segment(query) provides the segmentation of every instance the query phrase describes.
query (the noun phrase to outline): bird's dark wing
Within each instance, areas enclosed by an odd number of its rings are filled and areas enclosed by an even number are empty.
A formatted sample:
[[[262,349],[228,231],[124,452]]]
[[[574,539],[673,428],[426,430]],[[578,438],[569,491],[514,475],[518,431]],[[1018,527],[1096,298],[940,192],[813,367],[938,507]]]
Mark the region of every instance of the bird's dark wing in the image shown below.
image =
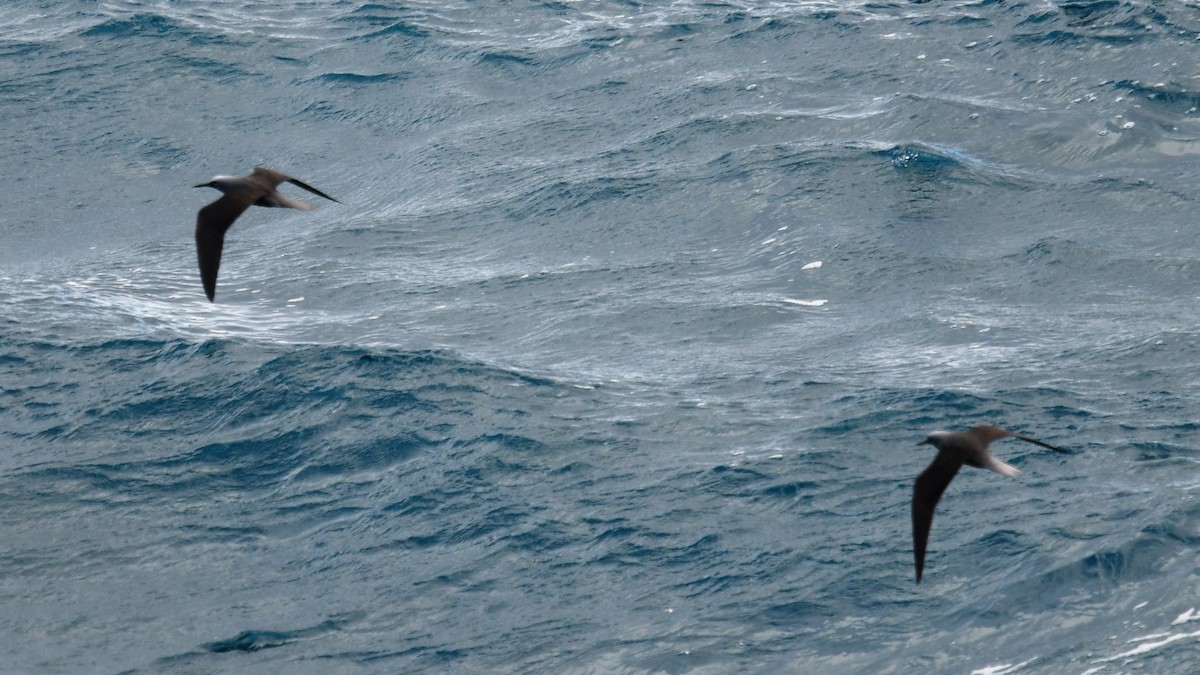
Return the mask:
[[[965,431],[964,435],[968,436],[979,442],[982,448],[986,449],[991,442],[1014,435],[1010,432],[997,426],[978,426]]]
[[[1015,434],[1010,434],[1011,436],[1020,440],[1053,450],[1059,452],[1068,453],[1069,451],[1026,436]]]
[[[334,202],[341,203],[335,199],[311,186],[301,181],[265,167],[256,167],[251,176],[254,180],[268,188],[273,192],[280,184],[287,182],[295,185],[305,190]],[[316,207],[305,208],[291,204],[284,204],[291,208],[300,208],[304,210],[311,210]],[[303,205],[303,202],[296,202]]]
[[[288,177],[286,181],[319,196],[334,202],[339,203],[339,201],[322,192],[311,186],[296,179]]]
[[[920,583],[923,573],[925,554],[935,508],[943,493],[961,467],[961,462],[940,451],[932,463],[919,475],[915,482],[912,504],[913,541],[916,571],[916,582]]]
[[[982,443],[985,449],[990,442],[1007,437],[1012,437],[1017,439],[1053,450],[1066,453],[1067,451],[1063,449],[1030,437],[1021,435],[993,426],[977,426],[963,433]]]
[[[210,302],[214,302],[217,276],[223,248],[224,234],[218,231],[202,229],[198,227],[195,233],[200,274],[205,293]]]
[[[237,197],[230,195],[226,195],[200,209],[197,218],[195,233],[199,266],[202,283],[207,297],[212,302],[215,297],[216,283],[223,247],[225,233],[241,213],[253,203],[253,195]]]
[[[259,183],[272,190],[284,182],[290,180],[290,177],[276,171],[263,167],[256,167],[250,177]]]

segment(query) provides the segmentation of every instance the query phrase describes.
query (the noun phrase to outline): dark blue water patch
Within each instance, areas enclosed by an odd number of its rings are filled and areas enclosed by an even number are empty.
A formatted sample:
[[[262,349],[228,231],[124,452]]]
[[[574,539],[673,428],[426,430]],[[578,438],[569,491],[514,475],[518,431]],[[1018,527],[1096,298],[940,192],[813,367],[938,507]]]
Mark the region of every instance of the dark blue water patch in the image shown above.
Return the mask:
[[[47,44],[36,42],[0,41],[0,58],[26,58],[31,59],[37,56],[42,55],[49,54],[52,48]],[[11,83],[4,83],[0,85],[0,93],[6,94],[13,88]]]
[[[830,607],[828,603],[803,598],[789,599],[785,596],[775,603],[764,607],[762,617],[771,625],[793,629],[802,628],[806,626],[813,627],[833,617],[835,613]]]
[[[26,343],[25,347],[43,350],[54,350],[63,349],[86,358],[95,355],[110,356],[109,366],[125,367],[123,352],[133,352],[133,363],[142,363],[188,349],[189,345],[181,340],[165,342],[151,339],[123,338],[92,342],[85,341],[58,343],[40,341]],[[210,341],[202,344],[210,344],[218,341]]]
[[[874,152],[864,153],[861,148],[851,145],[834,145],[813,147],[801,146],[790,143],[755,145],[752,149],[728,152],[710,161],[708,165],[715,168],[721,167],[724,179],[781,172],[798,174],[806,179],[820,179],[818,175],[830,173],[840,166],[848,164],[860,165],[866,157],[879,154]],[[734,123],[749,127],[755,123],[748,120]],[[724,121],[715,121],[722,126],[729,123]],[[729,131],[736,131],[737,127],[729,127]],[[820,189],[826,188],[821,184]]]
[[[486,50],[475,57],[475,65],[494,68],[504,71],[513,71],[529,69],[538,65],[538,59],[527,54],[495,50]]]
[[[747,46],[751,44],[758,48],[764,40],[788,41],[807,30],[817,30],[828,31],[829,35],[851,35],[861,30],[854,23],[843,20],[843,13],[835,10],[829,11],[818,11],[800,18],[779,16],[760,17],[742,12],[735,12],[727,15],[723,27],[732,28],[733,32],[726,39],[738,45]]]
[[[362,441],[341,442],[335,438],[322,443],[329,446],[329,450],[321,454],[294,475],[295,480],[302,481],[328,476],[348,475],[357,471],[390,468],[414,458],[423,452],[438,447],[443,441],[439,438],[430,438],[418,433],[402,433],[384,438],[369,438]]]
[[[28,360],[23,357],[8,353],[0,354],[0,367],[15,367],[19,365],[24,366],[28,366],[29,364]]]
[[[82,37],[101,37],[122,38],[142,36],[163,36],[187,31],[177,22],[169,18],[157,14],[137,13],[124,18],[107,20],[82,32]]]
[[[598,557],[594,558],[591,563],[605,567],[611,566],[621,568],[639,568],[647,564],[656,565],[667,549],[670,542],[676,541],[676,536],[671,533],[654,530],[644,526],[611,528],[606,530],[602,539],[607,544]]]
[[[1196,525],[1200,520],[1200,504],[1196,504],[1170,511],[1163,516],[1159,522],[1148,525],[1142,530],[1145,535],[1153,537],[1159,537],[1184,549],[1200,549],[1200,529]]]
[[[1031,545],[1022,533],[1014,530],[1000,529],[989,532],[971,543],[971,546],[986,551],[988,556],[1000,558],[1015,558],[1030,549]]]
[[[287,631],[257,630],[246,630],[231,638],[206,643],[200,647],[209,652],[222,654],[237,652],[249,653],[272,648],[280,647],[299,640],[318,637],[333,632],[344,630],[348,623],[355,618],[350,616],[327,620],[313,627]]]
[[[705,28],[702,24],[683,22],[676,22],[656,27],[654,37],[655,39],[665,41],[682,41],[697,34]]]
[[[726,26],[743,24],[753,19],[753,15],[748,11],[742,10],[730,10],[725,13],[722,19],[721,23]]]
[[[1166,460],[1175,457],[1191,456],[1195,451],[1191,448],[1163,442],[1152,442],[1146,441],[1132,444],[1130,447],[1137,453],[1135,461],[1141,462]]]
[[[389,370],[415,370],[434,369],[464,376],[473,375],[481,375],[537,387],[558,387],[557,383],[550,379],[516,371],[498,368],[467,359],[451,352],[436,350],[409,351],[391,350],[376,351],[350,350],[349,354],[360,368],[385,369],[383,375]]]
[[[616,47],[624,42],[625,36],[617,31],[610,30],[607,35],[590,37],[582,41],[580,45],[591,51],[597,52],[607,50]]]
[[[1115,15],[1126,3],[1115,0],[1079,0],[1075,1],[1058,3],[1057,8],[1067,19],[1072,26],[1085,26],[1092,25],[1105,20]]]
[[[743,574],[716,572],[712,574],[701,575],[697,578],[685,580],[675,584],[670,588],[681,597],[691,599],[699,599],[732,593],[746,586],[754,581],[753,577]]]
[[[916,144],[906,144],[884,151],[878,151],[874,154],[888,156],[891,160],[892,166],[898,170],[905,172],[915,172],[921,174],[946,174],[962,167],[964,155],[959,151],[949,148],[935,148],[931,146]]]
[[[124,143],[123,147],[139,158],[158,167],[174,167],[182,164],[185,159],[191,156],[191,151],[174,143],[170,138],[126,138],[124,139],[114,139],[114,143]]]
[[[204,649],[216,653],[241,652],[252,652],[286,645],[295,638],[289,633],[268,631],[246,631],[229,639],[216,641],[203,645]]]
[[[409,495],[399,501],[386,505],[381,511],[385,513],[408,517],[416,517],[434,512],[445,507],[446,501],[441,495],[435,492]]]
[[[890,426],[901,429],[926,430],[929,425],[948,425],[956,419],[987,419],[1000,413],[1000,403],[996,400],[971,393],[949,389],[932,390],[882,389],[846,395],[836,402],[839,407],[845,407],[855,412],[850,416],[815,428],[810,432],[824,436],[837,436]]]
[[[601,521],[594,519],[584,519],[584,522],[593,526],[600,525],[604,526],[599,533],[594,536],[592,543],[596,544],[603,543],[610,541],[620,541],[638,534],[639,528],[626,524],[624,519],[619,519],[615,521]]]
[[[1096,415],[1091,411],[1065,404],[1045,405],[1039,409],[1039,413],[1057,422],[1060,433],[1076,432],[1083,428]],[[1057,394],[1063,398],[1078,398],[1073,393],[1061,391]],[[1078,451],[1069,447],[1060,448],[1067,454],[1073,454]]]
[[[573,524],[552,520],[542,520],[519,532],[504,537],[506,547],[517,552],[541,555],[572,548],[577,544],[577,531]],[[552,561],[547,564],[550,569],[577,566],[576,562]]]
[[[769,474],[763,473],[750,468],[720,465],[713,468],[701,476],[699,487],[707,491],[711,491],[724,496],[732,496],[743,497],[759,493],[761,489],[761,484],[774,478]]]
[[[11,381],[24,384],[4,392],[0,407],[18,412],[3,431],[7,438],[49,449],[66,441],[83,446],[88,452],[71,459],[88,466],[90,454],[98,459],[116,453],[143,457],[124,463],[99,462],[95,465],[116,480],[150,476],[155,490],[199,490],[206,483],[228,489],[251,489],[274,484],[290,474],[293,481],[396,466],[427,452],[482,448],[511,457],[540,454],[548,447],[538,438],[508,430],[527,415],[520,400],[501,405],[501,397],[559,391],[559,386],[545,379],[502,370],[439,353],[366,353],[358,349],[312,347],[264,349],[244,344],[211,341],[197,345],[174,341],[122,340],[58,349],[39,344],[11,347]],[[522,472],[518,463],[471,466],[463,476],[479,483],[494,479],[496,473]],[[464,436],[447,446],[448,435],[482,412],[494,428],[482,434]],[[81,398],[95,403],[76,407]]]
[[[444,470],[445,474],[460,493],[494,493],[496,484],[512,480],[523,482],[534,479],[528,472],[529,467],[524,463],[510,460],[501,447],[481,447],[471,443],[457,441],[441,446],[440,451],[450,454],[456,450],[467,457],[468,463]]]
[[[757,122],[742,116],[734,116],[723,118],[697,116],[683,119],[676,124],[656,132],[646,141],[646,146],[658,152],[685,149],[694,143],[699,148],[698,140],[707,138],[711,139],[735,134],[739,131],[758,126]],[[729,150],[714,156],[708,160],[713,165],[724,168],[737,163],[745,155],[746,150]],[[700,84],[700,95],[721,93],[722,86]],[[749,151],[757,156],[760,148],[754,148]]]
[[[1175,83],[1162,83],[1148,84],[1140,81],[1126,80],[1121,80],[1110,83],[1113,89],[1144,100],[1146,105],[1155,107],[1174,114],[1187,115],[1195,112],[1200,105],[1200,93]]]
[[[711,565],[714,560],[722,556],[725,550],[721,547],[722,536],[713,532],[696,537],[690,534],[675,534],[671,537],[677,544],[673,546],[668,545],[658,547],[652,555],[651,564],[672,567],[676,567],[686,570],[690,569],[702,560]]]
[[[1187,514],[1185,510],[1167,516],[1168,523],[1147,526],[1126,543],[1116,547],[1105,547],[1040,574],[1031,575],[1006,591],[1005,613],[1024,612],[1060,607],[1065,598],[1085,592],[1099,598],[1115,592],[1121,587],[1154,579],[1168,566],[1195,554],[1198,543],[1194,534],[1179,538],[1176,524],[1195,517],[1195,513]],[[974,616],[975,608],[968,607],[963,617]],[[1015,562],[1021,559],[1015,551],[1008,556]],[[1103,536],[1091,540],[1100,542],[1110,538]],[[1189,526],[1184,522],[1183,531]]]
[[[4,391],[11,404],[0,404],[18,411],[5,431],[9,433],[42,435],[77,430],[86,421],[120,406],[107,400],[103,393],[111,389],[127,389],[129,375],[154,370],[153,363],[160,359],[171,361],[178,355],[181,345],[149,341],[128,340],[78,346],[11,339],[5,342],[10,358],[6,367],[5,380],[19,386]]]
[[[818,482],[789,480],[783,483],[772,485],[759,490],[759,494],[766,500],[781,500],[790,502],[799,501],[811,501],[826,485]]]
[[[283,434],[279,439],[242,441],[203,446],[194,451],[160,460],[136,461],[113,463],[78,463],[73,466],[32,467],[19,474],[19,479],[28,489],[84,502],[110,500],[115,495],[137,495],[139,500],[153,500],[161,496],[192,494],[214,490],[253,490],[272,485],[306,460],[304,454],[296,449],[306,433]]]
[[[206,445],[186,454],[143,466],[129,467],[128,473],[132,475],[147,474],[157,477],[157,485],[167,491],[212,488],[243,490],[258,488],[274,484],[303,462],[304,458],[296,448],[304,448],[315,434],[310,430],[298,430],[263,439],[252,439]]]
[[[338,23],[355,24],[364,24],[377,29],[355,37],[350,41],[374,41],[380,38],[396,38],[407,39],[411,43],[425,42],[432,33],[419,24],[420,17],[414,16],[412,11],[399,6],[368,3],[355,8],[350,12],[337,18]]]
[[[197,46],[228,45],[232,42],[228,34],[217,32],[203,32],[196,27],[159,14],[135,13],[118,18],[111,18],[82,32],[81,37],[97,40],[144,40],[148,44],[158,45],[165,41],[176,41],[183,40]],[[174,53],[165,58],[179,58]],[[239,41],[244,38],[234,38]]]
[[[227,84],[255,80],[262,80],[264,76],[258,71],[252,70],[247,66],[253,64],[224,61],[197,54],[194,54],[185,59],[177,59],[178,66],[194,73],[201,78],[214,83]],[[243,120],[242,124],[247,124]]]
[[[510,213],[512,217],[520,220],[549,218],[569,213],[577,216],[595,212],[614,202],[624,202],[657,193],[659,186],[647,177],[613,177],[597,176],[578,181],[556,180],[523,195],[520,203],[514,204]]]
[[[1189,41],[1193,41],[1200,37],[1200,27],[1197,23],[1200,19],[1192,7],[1169,3],[1160,5],[1156,4],[1147,5],[1143,9],[1144,14],[1150,23],[1161,28],[1166,34]]]
[[[973,30],[978,27],[984,27],[992,23],[992,18],[981,15],[962,15],[957,17],[952,21],[955,26],[968,30]]]
[[[536,4],[537,6],[554,14],[559,15],[575,14],[577,8],[570,3],[558,1],[544,1]]]
[[[72,493],[83,503],[108,503],[108,495],[117,494],[129,487],[118,468],[100,465],[67,467],[47,466],[37,467],[27,471],[15,479],[0,484],[0,493],[15,498],[19,494],[21,499],[35,503],[39,501],[53,502],[62,498],[64,494]]]
[[[589,475],[597,470],[595,465],[585,461],[572,461],[560,466],[556,467],[552,469],[552,474],[556,477],[561,479],[576,476],[582,476]],[[599,445],[604,446],[606,442],[602,441],[595,441]],[[589,443],[585,441],[581,443],[581,447],[586,447]]]
[[[1041,265],[1060,265],[1071,266],[1079,260],[1094,260],[1097,254],[1096,250],[1089,246],[1083,245],[1073,240],[1060,237],[1054,236],[1040,239],[1029,245],[1020,253],[1005,255],[1004,259],[1023,266],[1033,263]]]
[[[368,664],[389,661],[386,672],[407,672],[416,673],[429,672],[433,673],[446,671],[446,667],[454,665],[462,667],[462,662],[470,657],[470,652],[465,650],[441,648],[425,645],[419,645],[407,649],[389,650],[381,650],[354,654],[354,663]],[[448,672],[459,672],[453,669]],[[430,641],[441,642],[435,639]]]
[[[1020,388],[999,387],[992,396],[1004,406],[1003,411],[1035,410],[1039,416],[1052,411],[1057,419],[1075,418],[1079,420],[1085,420],[1094,414],[1085,409],[1073,406],[1069,403],[1077,398],[1079,393],[1054,386],[1032,386]]]
[[[1163,552],[1163,548],[1150,542],[1141,541],[1117,550],[1106,550],[1090,555],[1079,561],[1077,568],[1078,575],[1085,579],[1103,580],[1113,583],[1128,582],[1143,578],[1155,571],[1158,566],[1151,560]]]
[[[334,73],[326,73],[319,75],[314,79],[338,85],[359,86],[402,82],[409,79],[410,75],[403,73],[380,73],[371,75],[348,72],[338,72]]]
[[[492,539],[505,539],[511,532],[522,524],[530,514],[529,507],[522,505],[500,505],[493,508],[487,508],[480,519],[461,521],[442,533],[439,544],[446,546],[453,546],[459,544],[469,544]]]
[[[534,439],[514,434],[492,433],[470,439],[466,439],[456,442],[466,446],[481,448],[485,451],[493,451],[508,456],[508,451],[513,451],[517,453],[541,453],[547,449],[546,444]]]
[[[1010,38],[1013,43],[1019,45],[1046,46],[1058,49],[1072,49],[1086,44],[1127,46],[1151,37],[1146,30],[1151,25],[1144,17],[1130,16],[1117,20],[1113,14],[1096,14],[1082,20],[1072,20],[1052,12],[1047,12],[1025,21],[1020,25],[1046,23],[1057,27],[1037,32],[1017,32]]]

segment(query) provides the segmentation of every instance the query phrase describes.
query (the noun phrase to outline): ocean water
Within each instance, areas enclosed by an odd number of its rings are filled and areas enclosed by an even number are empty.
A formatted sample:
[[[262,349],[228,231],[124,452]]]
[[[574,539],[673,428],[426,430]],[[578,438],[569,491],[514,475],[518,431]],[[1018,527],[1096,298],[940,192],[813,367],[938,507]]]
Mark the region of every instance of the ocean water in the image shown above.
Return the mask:
[[[13,673],[1195,673],[1200,659],[1200,243],[1200,7],[1180,2],[563,1],[559,2],[13,1],[0,8],[0,149],[4,157],[0,244],[0,671]],[[965,468],[940,502],[922,584],[914,584],[909,508],[913,478],[931,461],[926,432],[996,423],[1069,449],[1065,455],[1009,440],[992,450],[1025,473],[1016,479]],[[192,233],[196,210],[218,194],[190,186],[263,164],[337,196],[314,212],[250,208],[231,230],[213,304],[199,286]]]

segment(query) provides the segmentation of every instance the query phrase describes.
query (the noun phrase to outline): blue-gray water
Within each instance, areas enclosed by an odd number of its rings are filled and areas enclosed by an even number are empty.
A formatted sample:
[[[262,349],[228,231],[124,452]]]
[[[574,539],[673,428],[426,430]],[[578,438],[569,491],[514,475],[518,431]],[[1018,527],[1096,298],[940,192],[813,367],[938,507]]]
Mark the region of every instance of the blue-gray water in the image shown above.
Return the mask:
[[[355,673],[1193,673],[1200,658],[1200,461],[1196,441],[1200,380],[1200,8],[1181,2],[372,2],[91,2],[16,0],[0,7],[0,184],[0,667],[4,672]],[[192,236],[196,210],[219,194],[190,186],[259,164],[286,171],[342,200],[313,212],[252,208],[231,229],[214,305],[202,295]],[[1067,456],[1009,440],[992,449],[1025,473],[1016,480],[968,468],[952,483],[937,512],[923,584],[914,585],[909,510],[912,480],[932,458],[925,433],[993,422],[1071,449]]]

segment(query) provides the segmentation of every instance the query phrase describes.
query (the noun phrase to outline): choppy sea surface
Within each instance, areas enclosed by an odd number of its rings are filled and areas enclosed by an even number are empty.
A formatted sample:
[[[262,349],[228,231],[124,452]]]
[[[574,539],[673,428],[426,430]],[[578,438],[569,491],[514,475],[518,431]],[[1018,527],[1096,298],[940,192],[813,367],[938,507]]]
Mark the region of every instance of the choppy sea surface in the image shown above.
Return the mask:
[[[1194,673],[1200,658],[1200,242],[1200,6],[1189,2],[562,1],[558,2],[12,1],[0,6],[0,184],[0,669],[7,673]],[[931,460],[927,432],[995,423],[1069,449],[1065,455],[1009,440],[992,449],[1024,473],[1014,480],[968,467],[950,486],[937,511],[923,583],[914,584],[909,508],[913,479]],[[192,230],[197,209],[219,195],[192,185],[270,165],[339,198],[314,212],[252,208],[230,230],[214,304],[198,281]]]

